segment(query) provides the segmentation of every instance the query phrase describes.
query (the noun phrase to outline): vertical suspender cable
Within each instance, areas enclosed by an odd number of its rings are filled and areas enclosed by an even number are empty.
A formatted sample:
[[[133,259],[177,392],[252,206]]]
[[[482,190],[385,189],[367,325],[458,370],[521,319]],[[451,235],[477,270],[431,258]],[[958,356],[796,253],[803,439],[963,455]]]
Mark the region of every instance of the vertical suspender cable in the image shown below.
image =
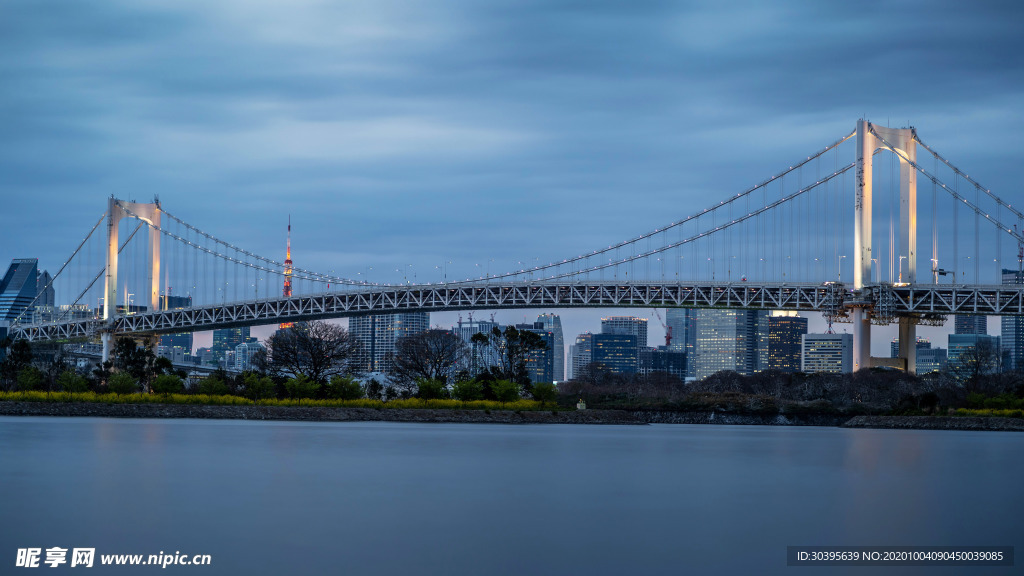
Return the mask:
[[[975,210],[975,247],[974,283],[979,284],[980,282],[979,268],[980,266],[980,214]],[[979,191],[978,187],[975,187],[975,206],[979,206]]]
[[[938,269],[937,238],[937,187],[936,182],[933,178],[932,183],[932,264],[933,268]],[[937,285],[938,281],[938,276],[937,272],[933,274],[933,280]],[[937,172],[937,158],[933,158],[935,165],[933,173]]]
[[[954,197],[953,206],[954,231],[953,240],[953,263],[954,277],[959,283],[964,284],[964,270],[961,269],[958,257],[959,246],[958,235],[958,211],[960,202]],[[954,190],[958,193],[958,179],[954,179]]]

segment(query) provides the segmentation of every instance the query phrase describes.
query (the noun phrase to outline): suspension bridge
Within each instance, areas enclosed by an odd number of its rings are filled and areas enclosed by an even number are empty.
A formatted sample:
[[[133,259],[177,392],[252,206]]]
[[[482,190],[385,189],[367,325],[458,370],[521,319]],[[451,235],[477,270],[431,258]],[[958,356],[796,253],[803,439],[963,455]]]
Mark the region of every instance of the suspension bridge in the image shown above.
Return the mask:
[[[914,371],[916,325],[942,325],[950,314],[1024,315],[1024,287],[1019,284],[1024,263],[1024,214],[960,169],[922,141],[914,128],[887,128],[860,119],[853,131],[758,184],[647,233],[563,260],[460,280],[431,283],[378,283],[294,267],[289,257],[283,262],[257,254],[200,229],[169,212],[160,202],[138,203],[109,198],[104,213],[52,279],[66,302],[42,315],[33,304],[7,328],[11,338],[33,341],[65,341],[100,338],[106,359],[113,336],[150,337],[163,334],[400,312],[524,308],[630,307],[742,308],[820,312],[831,322],[853,322],[855,370],[881,363],[870,356],[871,324],[898,323],[902,367]],[[930,251],[918,252],[918,241],[930,231]],[[1014,284],[1003,283],[1006,272],[1016,272]]]

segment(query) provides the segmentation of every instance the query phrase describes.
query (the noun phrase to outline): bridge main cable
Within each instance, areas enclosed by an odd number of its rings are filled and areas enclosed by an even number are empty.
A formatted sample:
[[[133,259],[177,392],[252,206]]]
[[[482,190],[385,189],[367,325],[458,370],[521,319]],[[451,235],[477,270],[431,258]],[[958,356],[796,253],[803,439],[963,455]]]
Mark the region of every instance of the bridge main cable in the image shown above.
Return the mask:
[[[658,229],[601,249],[558,262],[554,262],[517,271],[489,276],[488,280],[516,277],[573,264],[628,246],[662,233],[697,219],[740,200],[801,168],[839,146],[857,134],[855,130],[847,135],[798,163],[746,190],[714,206]],[[643,255],[627,258],[614,264],[600,266],[554,276],[548,279],[576,275],[639,259],[658,252],[654,251]],[[447,284],[455,284],[480,283],[477,278],[457,281],[447,282]],[[673,248],[686,242],[672,244]],[[845,168],[833,176],[845,171]],[[799,192],[791,197],[799,196]]]
[[[983,186],[950,162],[940,154],[923,142],[917,135],[916,131],[914,131],[914,140],[918,143],[936,158],[952,170],[958,175],[962,177],[999,204],[1012,212],[1019,219],[1024,219],[1024,214],[1013,207],[994,194],[987,188]]]
[[[161,212],[173,221],[202,236],[214,242],[251,258],[262,261],[274,267],[283,269],[286,264],[257,254],[222,240],[184,221],[161,208]],[[376,284],[368,282],[332,276],[301,268],[293,267],[293,272],[304,274],[298,278],[317,282],[343,284],[357,286],[371,286]],[[212,255],[218,256],[248,267],[278,274],[283,274],[271,268],[255,266],[220,253],[206,249],[188,240],[159,227],[150,225],[155,229],[172,238],[202,250]]]
[[[837,171],[789,195],[774,201],[763,207],[732,220],[727,223],[676,242],[639,254],[618,261],[606,263],[588,268],[543,278],[542,280],[552,280],[580,275],[619,265],[651,256],[687,244],[728,228],[768,211],[794,199],[843,174],[856,166],[856,162],[852,162]]]
[[[175,217],[161,208],[161,212],[170,218],[218,244],[225,246],[237,252],[280,268],[281,270],[253,264],[216,251],[191,241],[161,227],[142,220],[146,224],[151,228],[173,239],[218,258],[254,269],[283,276],[285,264],[278,262],[225,242]],[[316,282],[342,284],[353,286],[372,286],[377,284],[326,275],[299,268],[293,268],[293,278]],[[132,211],[122,205],[122,209],[130,216],[138,218]],[[299,271],[300,275],[295,275],[294,271]]]
[[[105,210],[97,222],[67,260],[63,264],[55,275],[49,281],[43,289],[37,291],[36,296],[29,304],[14,320],[11,324],[19,324],[23,316],[29,311],[35,309],[35,303],[52,285],[79,252],[99,226],[107,215]]]
[[[958,192],[950,188],[936,176],[932,174],[911,159],[905,154],[878,134],[872,127],[871,131],[874,135],[884,146],[910,165],[927,178],[939,186],[954,198],[971,208],[976,214],[984,218],[1001,230],[1005,231],[1018,241],[1024,243],[1024,236],[991,216]],[[1002,203],[997,197],[986,191],[992,198],[1011,210],[1012,208]],[[958,169],[957,173],[966,177]],[[984,190],[979,184],[978,190]]]

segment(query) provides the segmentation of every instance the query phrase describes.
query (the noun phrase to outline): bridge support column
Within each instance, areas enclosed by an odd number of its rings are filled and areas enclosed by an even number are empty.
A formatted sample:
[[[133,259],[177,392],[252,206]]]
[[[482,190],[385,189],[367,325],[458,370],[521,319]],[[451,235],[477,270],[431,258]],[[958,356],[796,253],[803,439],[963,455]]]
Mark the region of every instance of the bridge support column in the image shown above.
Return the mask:
[[[871,324],[869,312],[863,308],[855,308],[852,315],[853,331],[853,347],[852,356],[853,363],[852,372],[871,367],[870,353],[871,347]]]
[[[110,332],[102,332],[101,337],[102,347],[101,362],[107,362],[110,358],[112,335]]]
[[[898,337],[899,349],[899,357],[906,361],[905,370],[909,373],[916,374],[916,319],[912,317],[899,317],[899,333]]]
[[[871,280],[872,186],[873,168],[872,159],[876,143],[866,120],[862,119],[857,122],[857,142],[854,241],[854,277],[853,288],[860,293]],[[853,308],[852,320],[853,326],[853,372],[870,367],[871,337],[870,311],[862,307]]]

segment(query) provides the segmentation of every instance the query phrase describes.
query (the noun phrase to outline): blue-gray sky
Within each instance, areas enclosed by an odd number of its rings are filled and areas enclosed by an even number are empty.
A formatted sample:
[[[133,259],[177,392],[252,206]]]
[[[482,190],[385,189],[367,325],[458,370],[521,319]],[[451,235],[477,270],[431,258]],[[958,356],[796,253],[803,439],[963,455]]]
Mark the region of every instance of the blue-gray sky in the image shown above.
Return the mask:
[[[101,212],[108,194],[145,201],[158,193],[166,208],[198,226],[264,255],[282,253],[284,220],[292,214],[296,265],[350,275],[412,264],[418,279],[437,280],[435,266],[452,261],[451,274],[488,265],[499,271],[536,258],[543,262],[568,257],[654,228],[743,189],[846,134],[862,115],[882,124],[915,125],[925,140],[1012,203],[1021,201],[1021,156],[1024,145],[1024,7],[1018,2],[631,2],[311,1],[150,1],[4,0],[0,10],[0,261],[34,255],[49,269],[60,265]],[[596,329],[600,314],[576,312],[567,339],[580,329]]]

